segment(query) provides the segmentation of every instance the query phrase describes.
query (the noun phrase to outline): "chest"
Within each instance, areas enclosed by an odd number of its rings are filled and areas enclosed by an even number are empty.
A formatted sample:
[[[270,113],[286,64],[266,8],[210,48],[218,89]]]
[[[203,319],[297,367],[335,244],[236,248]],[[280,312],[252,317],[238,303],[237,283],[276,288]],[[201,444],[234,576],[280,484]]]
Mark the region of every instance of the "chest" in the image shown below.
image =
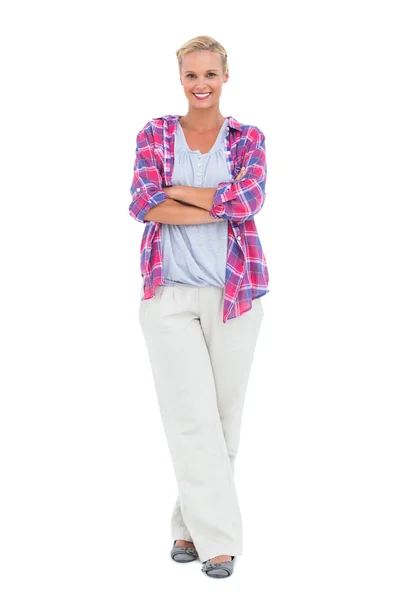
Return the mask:
[[[171,175],[174,164],[175,143],[176,129],[176,123],[169,124],[165,121],[164,128],[154,136],[155,145],[154,150],[157,166],[162,178],[163,185],[172,185],[171,180]],[[244,157],[245,144],[241,142],[241,132],[236,130],[231,130],[227,139],[226,158],[229,172],[234,179],[240,171]],[[198,151],[204,154],[210,151],[216,140],[218,135],[217,131],[200,135],[187,131],[182,128],[184,135],[185,143],[191,150]]]
[[[182,127],[185,138],[187,144],[190,150],[199,151],[203,154],[209,152],[213,147],[216,142],[217,138],[219,134],[219,130],[211,130],[204,133],[191,132],[186,130],[186,129]]]

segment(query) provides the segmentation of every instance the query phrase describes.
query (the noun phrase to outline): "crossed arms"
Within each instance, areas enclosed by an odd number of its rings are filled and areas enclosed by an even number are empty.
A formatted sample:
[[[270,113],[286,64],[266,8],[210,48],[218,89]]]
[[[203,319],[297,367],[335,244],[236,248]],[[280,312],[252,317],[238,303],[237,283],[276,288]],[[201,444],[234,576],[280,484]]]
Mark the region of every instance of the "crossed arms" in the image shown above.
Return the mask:
[[[253,217],[263,206],[265,199],[266,168],[265,147],[265,137],[258,128],[252,127],[247,130],[244,141],[245,149],[241,170],[233,182],[220,182],[216,188],[200,188],[192,186],[180,186],[162,187],[161,173],[162,169],[161,155],[155,152],[151,121],[138,133],[133,181],[130,189],[132,198],[129,208],[130,215],[140,222],[153,221],[171,224],[187,224],[212,223],[225,218],[239,223]]]

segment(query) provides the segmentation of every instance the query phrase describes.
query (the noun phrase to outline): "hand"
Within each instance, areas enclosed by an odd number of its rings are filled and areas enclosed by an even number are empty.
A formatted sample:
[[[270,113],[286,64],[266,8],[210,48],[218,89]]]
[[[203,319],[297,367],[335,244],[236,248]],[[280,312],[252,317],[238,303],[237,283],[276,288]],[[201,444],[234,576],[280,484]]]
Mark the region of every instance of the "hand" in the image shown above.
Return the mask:
[[[172,199],[176,199],[177,191],[178,186],[170,186],[168,187],[161,187],[162,191],[166,193],[168,197]]]
[[[235,181],[239,179],[243,176],[245,172],[245,168],[243,167],[242,166],[241,170],[235,179]]]

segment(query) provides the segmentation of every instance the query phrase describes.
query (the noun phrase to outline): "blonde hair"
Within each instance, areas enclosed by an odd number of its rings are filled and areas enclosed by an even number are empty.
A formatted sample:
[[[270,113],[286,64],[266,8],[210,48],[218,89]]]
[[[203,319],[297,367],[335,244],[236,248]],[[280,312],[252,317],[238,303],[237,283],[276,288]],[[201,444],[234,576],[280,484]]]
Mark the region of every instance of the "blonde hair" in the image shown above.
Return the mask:
[[[209,36],[198,36],[191,39],[180,47],[176,52],[177,60],[178,58],[179,71],[181,71],[183,56],[195,51],[199,51],[206,50],[218,53],[220,55],[223,74],[224,76],[228,69],[227,56],[226,51],[222,45],[218,43],[215,39]]]

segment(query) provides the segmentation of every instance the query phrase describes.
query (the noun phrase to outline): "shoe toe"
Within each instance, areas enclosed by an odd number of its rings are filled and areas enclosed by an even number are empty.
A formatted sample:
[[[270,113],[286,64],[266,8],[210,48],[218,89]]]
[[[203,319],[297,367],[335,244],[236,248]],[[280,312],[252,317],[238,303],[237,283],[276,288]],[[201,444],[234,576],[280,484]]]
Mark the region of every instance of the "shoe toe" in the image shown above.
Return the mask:
[[[180,553],[176,553],[171,557],[177,562],[190,562],[196,560],[196,556],[185,553],[178,552]]]
[[[208,576],[218,578],[222,578],[227,577],[232,573],[228,573],[225,569],[215,568],[208,572],[206,572]]]

